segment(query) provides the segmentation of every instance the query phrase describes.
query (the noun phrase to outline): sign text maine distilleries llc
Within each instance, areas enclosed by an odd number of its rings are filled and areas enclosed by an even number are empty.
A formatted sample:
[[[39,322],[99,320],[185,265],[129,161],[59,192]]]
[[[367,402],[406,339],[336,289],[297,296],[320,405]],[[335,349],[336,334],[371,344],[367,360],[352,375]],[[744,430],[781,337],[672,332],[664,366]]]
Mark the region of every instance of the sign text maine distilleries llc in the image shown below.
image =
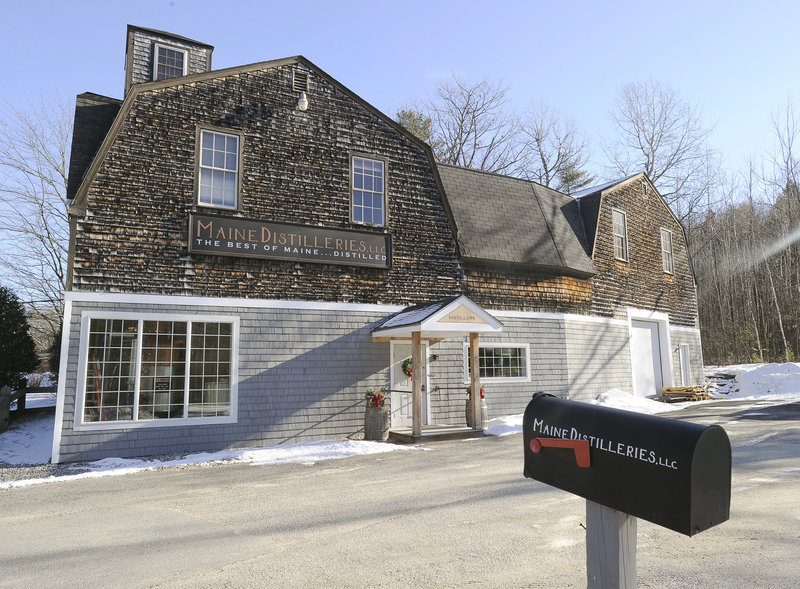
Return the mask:
[[[387,268],[391,265],[391,242],[390,235],[358,231],[327,229],[319,227],[283,224],[216,216],[189,215],[189,252],[293,261]]]

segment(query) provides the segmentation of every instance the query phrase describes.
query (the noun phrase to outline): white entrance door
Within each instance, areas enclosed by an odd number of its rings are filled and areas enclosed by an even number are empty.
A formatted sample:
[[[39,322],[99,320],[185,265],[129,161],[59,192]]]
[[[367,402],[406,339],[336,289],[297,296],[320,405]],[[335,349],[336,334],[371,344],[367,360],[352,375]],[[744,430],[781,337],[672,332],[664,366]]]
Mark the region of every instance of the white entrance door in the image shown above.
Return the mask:
[[[412,347],[410,342],[396,342],[392,341],[390,349],[391,373],[391,427],[413,427],[412,379],[403,371],[404,360],[411,357]],[[422,424],[428,424],[428,405],[429,404],[427,374],[427,344],[423,341],[422,346],[422,393]],[[412,375],[415,379],[418,375]]]
[[[659,330],[657,322],[633,320],[631,324],[631,358],[633,366],[634,382],[634,395],[641,397],[658,394],[663,384]]]

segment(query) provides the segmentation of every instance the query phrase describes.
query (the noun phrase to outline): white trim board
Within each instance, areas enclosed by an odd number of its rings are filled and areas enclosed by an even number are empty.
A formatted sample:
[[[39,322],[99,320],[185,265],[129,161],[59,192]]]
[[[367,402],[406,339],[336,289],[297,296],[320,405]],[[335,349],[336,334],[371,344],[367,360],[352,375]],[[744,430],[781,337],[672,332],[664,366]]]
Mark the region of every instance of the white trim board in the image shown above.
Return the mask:
[[[51,457],[51,463],[58,463],[60,459],[60,444],[61,440],[65,398],[67,366],[70,338],[70,324],[72,316],[72,302],[65,297],[65,301],[62,328],[62,336],[60,356],[59,373],[57,396]]]
[[[93,302],[122,304],[127,303],[134,304],[168,306],[202,306],[277,309],[354,311],[393,313],[401,310],[406,307],[395,305],[369,304],[359,303],[340,303],[313,301],[296,301],[272,299],[252,299],[171,295],[108,293],[70,291],[65,293],[65,301],[80,302]]]
[[[695,327],[679,326],[670,324],[670,330],[678,332],[690,333],[699,335],[702,331],[700,329]]]
[[[596,323],[623,326],[628,326],[628,321],[624,319],[619,319],[596,316],[563,313],[545,312],[520,311],[498,310],[488,310],[491,314],[497,317],[501,317],[527,319],[554,320],[559,321],[583,323]]]

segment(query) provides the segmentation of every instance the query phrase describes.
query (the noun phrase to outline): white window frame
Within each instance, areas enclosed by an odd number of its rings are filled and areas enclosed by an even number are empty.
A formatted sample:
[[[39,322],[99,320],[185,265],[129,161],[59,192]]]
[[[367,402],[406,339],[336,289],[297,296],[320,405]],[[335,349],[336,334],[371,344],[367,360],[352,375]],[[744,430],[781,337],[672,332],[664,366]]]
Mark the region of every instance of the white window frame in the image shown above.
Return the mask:
[[[200,127],[197,132],[196,155],[196,202],[198,206],[229,210],[238,210],[240,199],[240,192],[242,141],[241,135],[214,128]],[[205,133],[224,136],[227,138],[235,138],[237,142],[236,157],[236,169],[232,170],[225,167],[221,168],[213,165],[203,165],[203,139]],[[234,182],[235,188],[234,201],[232,205],[227,205],[223,203],[215,203],[212,193],[210,202],[205,202],[201,200],[202,188],[202,176],[203,170],[218,171],[225,173],[232,173],[235,177]]]
[[[238,419],[238,367],[240,320],[239,316],[223,315],[202,315],[128,312],[96,312],[84,311],[81,315],[81,329],[78,372],[76,385],[74,431],[143,428],[160,428],[184,426],[199,426],[236,423]],[[230,402],[230,416],[190,417],[139,420],[137,408],[139,404],[141,369],[141,343],[142,321],[159,321],[213,323],[231,323],[231,333]],[[83,421],[84,416],[88,363],[90,323],[94,319],[110,319],[138,321],[135,383],[134,401],[131,420],[103,421]],[[185,393],[188,391],[190,357],[187,356]]]
[[[480,377],[480,383],[500,383],[523,382],[530,382],[531,378],[530,343],[508,342],[479,342],[479,349],[492,348],[515,348],[524,350],[524,356],[526,364],[526,376],[522,377]],[[463,375],[465,384],[469,384],[470,380],[469,367],[469,342],[463,342]]]
[[[618,209],[612,208],[612,246],[615,259],[628,262],[629,258],[629,244],[627,232],[627,215],[625,211]],[[624,233],[621,234],[616,231],[614,220],[616,214],[621,215],[623,220],[623,229]],[[617,238],[621,239],[623,252],[622,253],[622,257],[617,254]]]
[[[674,236],[673,232],[662,227],[660,231],[661,238],[662,268],[665,273],[674,274],[674,251],[673,246],[674,240]],[[665,240],[665,236],[669,237]]]
[[[155,81],[159,80],[158,75],[158,70],[160,50],[164,49],[182,54],[183,58],[181,67],[183,72],[178,76],[172,76],[165,78],[160,78],[160,80],[171,79],[177,77],[183,76],[187,74],[188,56],[188,51],[185,49],[161,43],[154,43],[153,48],[152,71],[152,80]]]
[[[388,165],[386,161],[377,157],[360,154],[351,154],[350,161],[350,209],[352,222],[365,225],[377,227],[384,227],[388,226],[388,210],[387,189]],[[360,188],[356,188],[356,181],[355,166],[356,159],[368,161],[381,164],[382,168],[382,179],[383,181],[382,192]],[[372,195],[380,194],[381,198],[382,212],[383,219],[381,223],[370,222],[356,219],[356,215],[355,190]]]

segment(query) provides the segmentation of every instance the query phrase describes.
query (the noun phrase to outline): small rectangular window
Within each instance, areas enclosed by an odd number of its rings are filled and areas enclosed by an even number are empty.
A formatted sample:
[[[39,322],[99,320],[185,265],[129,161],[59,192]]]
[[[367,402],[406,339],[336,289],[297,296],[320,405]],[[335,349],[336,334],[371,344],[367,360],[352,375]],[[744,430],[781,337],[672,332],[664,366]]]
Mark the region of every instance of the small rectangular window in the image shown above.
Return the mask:
[[[479,344],[479,376],[482,382],[521,381],[530,381],[529,360],[529,346],[525,344]],[[470,368],[469,347],[465,343],[464,352],[465,382],[469,380]]]
[[[612,210],[612,227],[614,254],[615,258],[624,261],[628,261],[628,250],[627,229],[626,214],[622,211]]]
[[[352,157],[352,217],[354,222],[382,226],[386,224],[385,205],[385,166],[383,161],[357,157]]]
[[[689,346],[686,344],[679,344],[679,356],[681,376],[681,386],[689,386],[690,378],[690,365]]]
[[[198,204],[231,209],[237,208],[238,182],[239,136],[208,130],[201,130],[200,134],[199,157],[199,183]]]
[[[673,248],[672,245],[672,232],[665,229],[661,229],[661,239],[662,261],[663,271],[670,274],[674,274]]]
[[[187,52],[183,50],[170,47],[159,44],[155,44],[153,49],[154,53],[153,64],[153,80],[162,80],[182,76],[186,74],[186,68]]]

